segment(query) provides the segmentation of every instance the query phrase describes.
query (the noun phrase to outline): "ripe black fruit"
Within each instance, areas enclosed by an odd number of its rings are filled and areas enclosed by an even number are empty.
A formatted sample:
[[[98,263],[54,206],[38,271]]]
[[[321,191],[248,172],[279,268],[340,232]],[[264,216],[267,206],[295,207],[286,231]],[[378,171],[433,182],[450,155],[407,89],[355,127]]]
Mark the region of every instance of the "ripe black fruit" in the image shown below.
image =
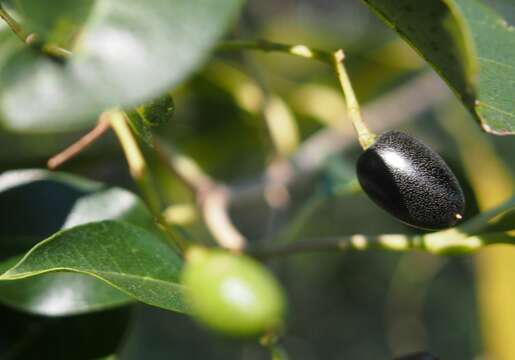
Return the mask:
[[[455,225],[463,216],[465,204],[464,196],[460,186],[455,176],[440,156],[420,141],[407,134],[396,131],[390,131],[381,135],[374,144],[362,153],[357,162],[357,171],[358,179],[363,189],[374,202],[405,223],[417,227],[428,229],[441,229]]]
[[[395,360],[439,360],[439,358],[432,354],[428,352],[417,352],[419,353],[414,353],[402,356],[394,359]]]

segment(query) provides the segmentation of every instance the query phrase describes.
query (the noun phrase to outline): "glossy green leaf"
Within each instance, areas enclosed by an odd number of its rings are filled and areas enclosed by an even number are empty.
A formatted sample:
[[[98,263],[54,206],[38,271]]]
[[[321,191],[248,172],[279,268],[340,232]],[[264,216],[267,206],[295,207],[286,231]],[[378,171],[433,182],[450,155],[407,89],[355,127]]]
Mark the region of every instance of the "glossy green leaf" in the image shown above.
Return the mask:
[[[131,303],[132,299],[125,294],[93,278],[78,273],[53,273],[42,275],[38,277],[25,279],[14,282],[0,282],[1,302],[13,308],[29,313],[48,316],[67,316],[77,314],[94,312]]]
[[[9,129],[19,131],[63,131],[80,128],[91,125],[100,112],[114,106],[129,108],[156,97],[181,82],[201,64],[214,44],[234,19],[242,0],[95,0],[90,7],[86,0],[52,0],[50,7],[37,0],[23,0],[22,23],[29,24],[29,29],[37,29],[60,42],[71,30],[73,55],[67,60],[57,60],[27,47],[19,48],[19,44],[14,43],[12,37],[4,39],[0,47],[5,48],[0,75],[0,122]],[[78,16],[71,4],[78,4],[82,17]],[[84,25],[78,33],[74,28],[81,20]],[[59,26],[69,30],[62,36]]]
[[[514,100],[515,82],[515,27],[493,9],[493,3],[482,0],[443,0],[414,2],[410,0],[364,0],[386,23],[392,27],[426,59],[444,79],[478,120],[485,131],[500,135],[515,134],[515,104]],[[499,3],[509,5],[510,0],[498,0]]]
[[[174,311],[186,312],[187,308],[183,301],[183,287],[179,283],[179,275],[182,264],[181,260],[171,247],[156,235],[139,227],[127,223],[112,221],[104,221],[87,224],[64,230],[37,244],[14,266],[0,276],[0,281],[15,281],[57,271],[66,271],[89,275],[101,280],[132,297],[142,302]]]
[[[64,228],[70,228],[84,223],[110,219],[120,219],[156,232],[152,217],[137,196],[121,188],[109,188],[102,184],[74,176],[42,170],[21,170],[5,172],[0,176],[0,226],[2,233],[0,240],[0,260],[13,256],[22,255],[38,242]],[[127,295],[91,277],[78,274],[55,273],[20,281],[0,283],[0,301],[24,311],[49,316],[61,316],[99,310],[125,304],[131,300]],[[13,265],[11,259],[0,262],[0,271],[5,270]]]

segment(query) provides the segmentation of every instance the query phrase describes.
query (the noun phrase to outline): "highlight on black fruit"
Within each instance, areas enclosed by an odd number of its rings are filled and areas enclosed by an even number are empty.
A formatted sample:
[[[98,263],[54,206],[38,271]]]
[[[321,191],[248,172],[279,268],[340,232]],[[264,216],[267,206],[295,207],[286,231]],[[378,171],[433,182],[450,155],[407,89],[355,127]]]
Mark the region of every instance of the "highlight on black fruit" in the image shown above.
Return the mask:
[[[375,143],[363,152],[360,156],[357,163],[357,175],[362,188],[374,202],[400,220],[409,225],[425,229],[443,229],[456,225],[463,217],[465,206],[464,194],[454,174],[441,157],[435,152],[420,141],[405,133],[397,131],[388,131],[380,136]]]

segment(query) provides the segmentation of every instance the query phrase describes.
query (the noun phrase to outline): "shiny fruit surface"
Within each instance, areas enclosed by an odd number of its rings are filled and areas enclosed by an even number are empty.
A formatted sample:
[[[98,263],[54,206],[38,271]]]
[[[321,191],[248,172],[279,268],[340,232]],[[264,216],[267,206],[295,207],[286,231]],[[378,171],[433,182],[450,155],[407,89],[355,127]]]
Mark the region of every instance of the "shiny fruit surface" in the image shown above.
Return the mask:
[[[365,193],[378,205],[406,224],[416,227],[427,229],[442,229],[450,227],[458,223],[462,219],[465,207],[465,201],[463,192],[454,174],[441,157],[435,152],[420,141],[405,133],[397,131],[390,131],[381,135],[376,142],[361,154],[357,163],[357,171],[358,179]]]

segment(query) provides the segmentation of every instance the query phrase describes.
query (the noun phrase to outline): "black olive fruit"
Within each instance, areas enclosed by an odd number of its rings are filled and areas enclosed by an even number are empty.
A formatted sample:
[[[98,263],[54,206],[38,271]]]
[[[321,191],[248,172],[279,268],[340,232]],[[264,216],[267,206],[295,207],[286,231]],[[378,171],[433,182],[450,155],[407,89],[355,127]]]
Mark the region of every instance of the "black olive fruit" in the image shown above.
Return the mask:
[[[374,202],[406,224],[416,227],[427,229],[441,229],[451,227],[462,219],[465,206],[464,194],[456,178],[444,161],[438,154],[420,141],[405,133],[397,131],[389,131],[379,136],[375,143],[363,152],[357,161],[357,171],[358,179],[363,189]]]
[[[282,289],[276,280],[261,264],[249,257],[242,255],[237,255],[221,250],[209,250],[201,248],[195,248],[188,251],[188,260],[182,273],[182,282],[186,287],[186,292],[193,316],[202,324],[215,331],[233,337],[253,337],[261,335],[266,332],[277,330],[282,324],[285,307],[285,302]]]
[[[439,360],[439,358],[432,354],[428,352],[416,352],[418,353],[414,353],[402,356],[394,359],[395,360]]]

